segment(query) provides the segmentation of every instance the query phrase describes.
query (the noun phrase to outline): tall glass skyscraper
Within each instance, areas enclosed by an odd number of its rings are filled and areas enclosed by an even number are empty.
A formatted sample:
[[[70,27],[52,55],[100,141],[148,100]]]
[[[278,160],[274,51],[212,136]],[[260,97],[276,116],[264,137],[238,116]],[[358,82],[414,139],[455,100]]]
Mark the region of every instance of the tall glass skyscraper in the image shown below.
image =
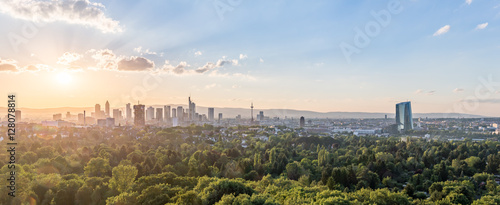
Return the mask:
[[[396,105],[396,122],[398,131],[404,131],[413,129],[412,111],[411,106],[411,102],[402,102],[397,104]]]
[[[138,104],[133,106],[134,110],[134,125],[137,126],[145,126],[145,105]]]
[[[208,117],[209,121],[213,121],[214,119],[214,108],[208,108]]]

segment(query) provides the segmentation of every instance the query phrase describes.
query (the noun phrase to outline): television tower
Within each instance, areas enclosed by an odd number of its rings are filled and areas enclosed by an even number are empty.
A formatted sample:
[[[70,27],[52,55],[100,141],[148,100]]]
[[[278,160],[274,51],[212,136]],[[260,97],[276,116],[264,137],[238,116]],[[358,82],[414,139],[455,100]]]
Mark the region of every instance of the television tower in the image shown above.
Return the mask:
[[[252,125],[254,121],[253,114],[253,110],[254,106],[253,105],[253,101],[251,104],[251,123]]]

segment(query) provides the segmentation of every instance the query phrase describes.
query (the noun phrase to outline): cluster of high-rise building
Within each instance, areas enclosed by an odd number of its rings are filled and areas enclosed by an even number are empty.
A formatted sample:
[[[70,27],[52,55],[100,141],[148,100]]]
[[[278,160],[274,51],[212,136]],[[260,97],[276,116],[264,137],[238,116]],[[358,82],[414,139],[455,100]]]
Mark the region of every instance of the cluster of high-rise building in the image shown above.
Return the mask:
[[[138,102],[135,106],[128,102],[125,106],[125,110],[121,109],[111,109],[109,102],[107,100],[103,111],[100,104],[96,104],[93,111],[88,117],[85,111],[76,116],[67,111],[65,119],[74,122],[76,118],[77,124],[84,125],[113,126],[120,125],[127,125],[144,126],[148,124],[152,125],[167,126],[176,126],[187,125],[191,123],[204,122],[215,122],[215,108],[208,108],[208,116],[204,114],[199,114],[196,110],[196,105],[189,96],[188,101],[188,107],[179,106],[175,107],[168,105],[161,107],[156,107],[150,106],[146,108],[146,105],[141,104]],[[59,113],[60,114],[54,114],[51,121],[45,121],[49,124],[53,124],[58,121],[63,121],[63,115]],[[219,113],[218,123],[222,118],[222,113]]]
[[[141,104],[138,102],[135,106],[128,102],[125,106],[125,110],[121,109],[111,109],[109,102],[107,100],[103,111],[100,104],[96,104],[93,111],[88,117],[86,111],[77,115],[72,115],[67,111],[65,120],[78,123],[75,124],[84,125],[113,126],[120,125],[127,125],[144,126],[148,124],[152,125],[169,126],[176,126],[187,125],[191,123],[204,122],[215,122],[215,108],[208,108],[208,116],[204,114],[199,114],[196,110],[196,105],[189,96],[188,101],[188,107],[179,106],[175,107],[168,105],[161,107],[156,107],[150,106],[146,108],[146,105]],[[52,116],[52,121],[44,121],[48,124],[53,124],[59,121],[63,121],[63,115],[59,113]],[[220,113],[218,123],[222,118],[222,113]]]
[[[134,126],[143,126],[147,124],[163,125],[172,126],[177,126],[191,123],[200,122],[210,122],[214,121],[214,108],[208,108],[208,116],[204,114],[200,114],[196,112],[196,105],[189,96],[188,101],[188,108],[184,109],[182,106],[172,107],[170,105],[157,108],[150,106],[146,109],[146,106],[139,103],[133,107],[134,109]],[[129,113],[130,104],[127,104],[127,113]],[[222,118],[221,112],[218,117]]]

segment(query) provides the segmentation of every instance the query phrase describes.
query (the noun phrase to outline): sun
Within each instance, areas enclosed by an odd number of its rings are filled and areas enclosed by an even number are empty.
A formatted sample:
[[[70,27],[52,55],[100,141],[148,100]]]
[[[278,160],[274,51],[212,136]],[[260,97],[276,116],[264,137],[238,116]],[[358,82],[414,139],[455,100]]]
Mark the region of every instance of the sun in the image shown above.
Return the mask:
[[[59,83],[65,85],[67,85],[71,83],[72,81],[73,80],[71,75],[65,72],[60,72],[62,73],[57,74],[56,78]]]

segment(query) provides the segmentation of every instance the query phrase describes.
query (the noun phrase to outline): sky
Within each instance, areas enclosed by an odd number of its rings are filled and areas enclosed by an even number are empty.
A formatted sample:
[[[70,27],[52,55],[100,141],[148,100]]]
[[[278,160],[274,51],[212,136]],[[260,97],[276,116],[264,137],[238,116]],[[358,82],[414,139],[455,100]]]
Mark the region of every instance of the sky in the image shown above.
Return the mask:
[[[358,112],[394,112],[396,102],[412,101],[413,113],[448,112],[500,116],[500,0],[460,0],[426,1],[422,0],[380,1],[320,0],[311,1],[295,0],[167,0],[160,1],[92,0],[76,1],[72,0],[0,0],[0,67],[1,95],[15,93],[19,107],[40,108],[67,107],[89,107],[109,100],[112,107],[123,107],[126,103],[151,105],[172,104],[186,104],[188,95],[200,106],[248,108],[252,102],[257,109],[281,108],[325,112],[335,111]]]

